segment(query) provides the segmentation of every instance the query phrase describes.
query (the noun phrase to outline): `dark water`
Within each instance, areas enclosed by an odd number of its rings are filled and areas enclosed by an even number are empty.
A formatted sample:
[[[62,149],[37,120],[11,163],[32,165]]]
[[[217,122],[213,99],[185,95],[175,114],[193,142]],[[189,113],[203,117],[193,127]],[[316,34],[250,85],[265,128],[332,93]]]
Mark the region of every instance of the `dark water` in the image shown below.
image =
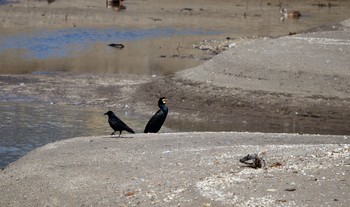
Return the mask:
[[[107,122],[107,117],[103,115],[106,111],[96,109],[77,107],[79,106],[61,106],[50,103],[41,103],[24,97],[0,102],[0,169],[34,149],[48,143],[63,139],[82,136],[93,136],[110,135],[112,131]],[[118,116],[138,133],[142,132],[148,117],[139,117],[126,111],[119,112],[115,111]],[[165,126],[161,131],[170,131]],[[127,136],[125,131],[122,135]]]

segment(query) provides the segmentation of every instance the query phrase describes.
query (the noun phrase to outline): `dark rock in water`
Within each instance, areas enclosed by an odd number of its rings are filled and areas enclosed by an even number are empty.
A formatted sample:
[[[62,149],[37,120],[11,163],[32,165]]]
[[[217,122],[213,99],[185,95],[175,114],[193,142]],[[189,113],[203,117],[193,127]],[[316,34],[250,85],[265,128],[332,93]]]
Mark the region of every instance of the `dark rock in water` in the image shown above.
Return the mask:
[[[125,46],[122,44],[121,44],[117,43],[119,44],[113,43],[109,44],[108,45],[108,46],[113,47],[120,49],[123,49]]]

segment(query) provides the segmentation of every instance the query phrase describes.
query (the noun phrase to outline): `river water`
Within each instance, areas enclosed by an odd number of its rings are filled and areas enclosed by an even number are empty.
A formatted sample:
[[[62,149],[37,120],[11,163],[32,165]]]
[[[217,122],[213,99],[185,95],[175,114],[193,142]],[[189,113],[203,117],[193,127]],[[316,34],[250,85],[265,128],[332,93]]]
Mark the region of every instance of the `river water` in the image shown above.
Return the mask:
[[[327,8],[306,6],[309,13],[299,20],[280,21],[278,13],[273,15],[259,15],[264,9],[260,8],[255,16],[248,17],[243,23],[238,19],[233,19],[232,26],[229,25],[221,31],[208,29],[182,29],[169,27],[145,29],[87,28],[53,29],[29,29],[24,32],[16,33],[1,33],[0,38],[0,74],[37,73],[52,71],[115,73],[168,74],[187,68],[193,67],[204,62],[205,51],[200,51],[192,47],[191,43],[205,39],[212,39],[229,37],[249,37],[257,35],[273,36],[284,35],[291,31],[298,31],[348,18],[349,8],[347,1],[331,1],[338,5],[346,5]],[[62,139],[80,136],[109,135],[111,131],[102,110],[76,106],[60,106],[49,103],[38,102],[34,99],[17,97],[4,97],[0,94],[0,168],[4,167],[34,149],[47,143]],[[235,130],[230,126],[212,127],[212,123],[180,123],[170,119],[167,124],[162,128],[162,132],[183,131],[223,131]],[[118,112],[118,116],[122,119],[137,132],[142,132],[149,117],[141,117],[126,111]],[[295,132],[296,123],[285,123],[283,128],[278,125],[280,132]],[[126,48],[121,50],[107,46],[109,43],[124,43]],[[244,130],[259,131],[259,129],[249,128],[249,121],[242,124]],[[278,131],[275,126],[270,125],[271,131]],[[182,54],[186,58],[179,58]],[[0,1],[1,4],[8,1]]]
[[[107,121],[107,116],[104,115],[105,111],[98,109],[87,108],[70,105],[58,105],[40,102],[26,98],[19,99],[15,98],[9,99],[8,97],[6,101],[0,99],[0,129],[1,133],[0,138],[0,168],[4,167],[30,151],[47,143],[63,139],[84,136],[109,136],[113,131],[110,127]],[[126,111],[114,112],[137,133],[142,133],[149,117],[145,117]],[[174,131],[166,126],[162,128],[162,132],[169,132]],[[131,135],[126,132],[122,132],[122,137],[130,137]]]

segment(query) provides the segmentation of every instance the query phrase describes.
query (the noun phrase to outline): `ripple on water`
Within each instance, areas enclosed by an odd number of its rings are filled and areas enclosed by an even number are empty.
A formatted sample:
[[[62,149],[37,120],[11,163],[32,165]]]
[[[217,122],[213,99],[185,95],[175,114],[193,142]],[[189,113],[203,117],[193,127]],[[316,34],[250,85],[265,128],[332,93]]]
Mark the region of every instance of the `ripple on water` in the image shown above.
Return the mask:
[[[95,136],[108,135],[112,132],[107,122],[106,116],[103,115],[105,111],[81,107],[71,106],[60,106],[48,103],[43,103],[35,101],[18,102],[1,100],[0,103],[0,129],[1,133],[0,138],[0,168],[4,167],[18,159],[30,151],[47,143],[68,138],[83,136]],[[141,132],[146,121],[145,118],[137,117],[131,113],[125,113],[119,112],[118,116],[125,121],[128,125],[133,127],[136,132]]]

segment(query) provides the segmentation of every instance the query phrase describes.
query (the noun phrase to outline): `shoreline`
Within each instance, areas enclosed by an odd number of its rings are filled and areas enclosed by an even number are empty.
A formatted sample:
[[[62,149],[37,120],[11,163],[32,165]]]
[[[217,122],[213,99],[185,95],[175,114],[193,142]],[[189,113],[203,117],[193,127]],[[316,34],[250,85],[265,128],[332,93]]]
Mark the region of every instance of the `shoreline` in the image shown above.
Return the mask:
[[[161,96],[166,96],[172,100],[169,104],[170,112],[168,121],[175,125],[181,120],[195,120],[199,123],[209,122],[235,126],[235,131],[281,132],[278,128],[291,132],[319,134],[350,134],[349,121],[350,111],[347,107],[350,103],[349,90],[350,86],[347,80],[350,63],[346,55],[348,48],[349,19],[333,26],[313,32],[275,38],[265,38],[242,41],[211,59],[196,67],[180,71],[172,75],[134,75],[106,73],[102,74],[87,73],[85,74],[56,72],[44,74],[0,75],[0,82],[4,86],[1,91],[5,94],[32,96],[44,101],[51,100],[56,104],[63,104],[80,103],[81,106],[105,108],[122,111],[127,104],[128,110],[145,115],[152,115],[154,102]],[[319,57],[310,61],[308,57]],[[23,83],[23,87],[19,87],[18,83]],[[119,96],[114,95],[117,91]]]

